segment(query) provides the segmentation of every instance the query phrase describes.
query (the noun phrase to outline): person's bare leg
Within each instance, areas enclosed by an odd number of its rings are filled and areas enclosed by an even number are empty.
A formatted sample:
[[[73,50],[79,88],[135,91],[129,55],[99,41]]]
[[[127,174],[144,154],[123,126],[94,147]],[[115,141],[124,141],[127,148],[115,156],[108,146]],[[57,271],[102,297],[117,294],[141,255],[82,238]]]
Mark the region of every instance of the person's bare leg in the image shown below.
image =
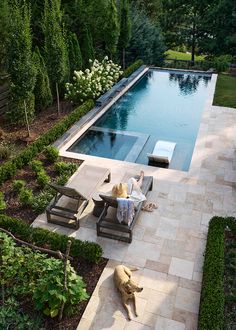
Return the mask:
[[[138,181],[137,179],[137,185],[140,189],[141,188],[143,181],[144,176],[144,172],[142,169],[140,172],[140,177]]]

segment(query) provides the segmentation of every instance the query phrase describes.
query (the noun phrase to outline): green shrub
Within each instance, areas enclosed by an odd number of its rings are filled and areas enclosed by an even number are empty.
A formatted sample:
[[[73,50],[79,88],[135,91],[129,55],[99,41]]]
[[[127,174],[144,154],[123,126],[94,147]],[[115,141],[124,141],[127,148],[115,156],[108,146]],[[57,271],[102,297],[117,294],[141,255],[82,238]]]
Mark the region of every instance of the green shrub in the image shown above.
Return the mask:
[[[1,191],[0,193],[0,212],[5,210],[7,206],[5,200],[4,199],[4,195]]]
[[[8,147],[6,146],[0,146],[0,160],[4,160],[9,158],[11,154],[11,153]]]
[[[64,186],[68,181],[70,177],[71,176],[65,173],[63,174],[62,174],[56,179],[56,183],[61,186]]]
[[[43,328],[42,327],[41,320],[37,317],[32,318],[28,315],[22,312],[20,305],[15,299],[14,297],[9,297],[4,303],[1,307],[0,312],[0,329],[16,329],[20,330],[27,329],[42,330]]]
[[[228,71],[230,63],[231,63],[232,57],[233,56],[227,55],[220,55],[222,56],[215,57],[213,60],[213,64],[218,73]]]
[[[73,163],[68,163],[61,161],[62,162],[57,162],[55,165],[55,169],[56,171],[59,175],[66,174],[69,172],[70,176],[71,175],[76,171],[77,167],[77,165]]]
[[[59,250],[65,254],[68,239],[72,240],[70,255],[73,257],[81,257],[90,262],[97,263],[100,259],[102,255],[102,250],[101,246],[96,243],[86,241],[82,241],[72,238],[68,238],[68,236],[59,234],[51,231],[40,228],[34,228],[20,220],[15,219],[0,213],[0,227],[1,227],[11,232],[12,234],[21,239],[34,244],[38,246],[46,246],[56,251]]]
[[[143,61],[142,60],[138,60],[135,62],[127,68],[124,71],[122,76],[127,78],[129,76],[141,66],[143,65]]]
[[[4,164],[0,166],[0,184],[1,184],[12,177],[16,174],[17,170],[28,164],[32,159],[48,145],[52,143],[68,130],[71,126],[71,125],[77,121],[90,110],[94,106],[94,102],[92,100],[88,100],[80,106],[73,110],[69,115],[64,118],[46,133],[44,134],[29,146],[21,152],[15,158],[10,161],[5,162]]]
[[[23,180],[14,180],[12,185],[13,191],[14,191],[18,194],[22,188],[24,188],[26,186],[26,182]]]
[[[57,160],[59,156],[59,152],[57,148],[53,146],[49,145],[51,146],[47,146],[44,150],[44,154],[47,160],[53,163]]]
[[[38,213],[40,213],[44,211],[53,197],[53,195],[51,191],[47,190],[43,190],[38,194],[33,197],[32,206],[33,210],[37,212]]]
[[[37,178],[36,180],[38,184],[42,187],[44,187],[50,182],[50,178],[43,169],[42,171],[41,169],[41,171],[37,173]]]
[[[224,240],[224,231],[227,226],[234,228],[236,231],[236,219],[234,218],[213,217],[210,222],[209,225],[203,272],[202,288],[199,315],[198,329],[203,330],[207,329],[211,330],[220,330],[223,328],[224,314],[224,284],[223,280],[224,272],[224,251],[225,247]]]
[[[20,201],[23,206],[31,206],[33,201],[33,193],[31,189],[24,188],[23,187],[20,191],[18,196]]]
[[[43,165],[42,161],[38,160],[32,160],[29,164],[32,170],[37,173],[41,171],[43,169]]]
[[[37,309],[43,311],[44,314],[53,318],[58,315],[62,302],[66,303],[65,304],[65,312],[68,311],[81,301],[89,299],[85,289],[85,284],[80,276],[78,276],[73,268],[68,262],[67,267],[67,281],[68,291],[65,291],[63,287],[64,277],[63,264],[61,260],[51,259],[51,262],[46,265],[45,263],[44,276],[38,279],[36,288],[34,291],[33,298]]]

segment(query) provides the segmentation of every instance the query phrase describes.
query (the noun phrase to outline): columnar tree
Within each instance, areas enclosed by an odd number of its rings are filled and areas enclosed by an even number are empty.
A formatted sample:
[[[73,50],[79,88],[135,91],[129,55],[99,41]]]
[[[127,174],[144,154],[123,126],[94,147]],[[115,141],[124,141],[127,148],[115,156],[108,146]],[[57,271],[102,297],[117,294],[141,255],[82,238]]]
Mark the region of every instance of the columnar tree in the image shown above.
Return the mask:
[[[6,70],[6,66],[7,58],[6,60],[7,50],[7,44],[9,37],[9,11],[8,0],[1,0],[0,3],[0,41],[1,39],[0,46],[0,73]]]
[[[33,62],[32,45],[32,39],[30,27],[30,12],[26,2],[19,3],[16,1],[12,3],[9,17],[10,23],[10,28],[8,48],[7,54],[8,60],[8,72],[10,75],[10,90],[12,99],[11,110],[8,117],[13,121],[18,122],[22,121],[22,118],[26,118],[26,122],[34,116],[34,96],[33,92],[35,84],[35,67]]]
[[[70,68],[70,77],[72,78],[75,69],[76,70],[78,71],[82,69],[82,57],[80,47],[77,36],[75,33],[70,33],[68,37],[68,49]]]
[[[107,2],[106,13],[106,19],[104,23],[104,37],[105,49],[108,54],[111,58],[116,53],[118,40],[119,36],[119,29],[118,14],[117,10],[116,1],[114,0],[110,0]]]
[[[94,52],[93,43],[90,31],[86,25],[84,25],[81,32],[80,37],[81,50],[83,61],[83,66],[84,68],[88,68],[90,65],[89,59],[93,61],[95,57],[94,56]]]
[[[47,68],[52,91],[56,91],[58,108],[58,114],[60,114],[59,93],[60,89],[64,84],[67,79],[69,74],[68,59],[68,54],[62,24],[62,14],[60,6],[61,6],[60,0],[45,0],[44,9],[44,14],[43,27],[45,42],[44,48],[45,54],[45,59]]]
[[[131,36],[131,26],[130,11],[130,7],[129,0],[121,0],[120,3],[120,33],[118,45],[122,52],[122,56],[123,70],[125,69],[125,50],[129,43]]]
[[[38,47],[36,47],[34,54],[34,60],[36,67],[37,71],[36,78],[36,82],[34,91],[35,99],[35,106],[37,110],[40,110],[45,108],[51,104],[52,104],[53,98],[52,100],[52,95],[50,87],[48,75],[45,63],[43,58],[40,52]]]

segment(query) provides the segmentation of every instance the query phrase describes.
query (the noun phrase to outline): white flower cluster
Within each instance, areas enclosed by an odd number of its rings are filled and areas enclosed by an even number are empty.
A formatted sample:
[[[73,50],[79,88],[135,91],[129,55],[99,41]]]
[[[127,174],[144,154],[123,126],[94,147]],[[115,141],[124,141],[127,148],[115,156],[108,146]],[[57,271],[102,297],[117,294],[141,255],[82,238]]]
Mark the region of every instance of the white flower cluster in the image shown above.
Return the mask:
[[[85,101],[87,99],[96,99],[102,94],[110,89],[117,81],[122,73],[120,66],[114,63],[106,56],[101,63],[97,60],[91,61],[90,59],[91,68],[84,71],[74,71],[73,83],[66,83],[66,93],[65,97],[70,100],[76,103],[80,103]]]

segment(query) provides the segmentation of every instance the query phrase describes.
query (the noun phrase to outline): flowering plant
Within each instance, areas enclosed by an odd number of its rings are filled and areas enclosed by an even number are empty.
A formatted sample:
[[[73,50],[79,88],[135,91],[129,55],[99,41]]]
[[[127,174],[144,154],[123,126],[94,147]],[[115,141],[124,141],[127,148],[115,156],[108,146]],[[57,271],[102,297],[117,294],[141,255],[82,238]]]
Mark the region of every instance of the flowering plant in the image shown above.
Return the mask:
[[[105,92],[109,90],[115,83],[119,78],[122,73],[120,66],[114,63],[106,57],[100,62],[95,59],[93,63],[90,59],[91,68],[84,71],[74,71],[73,83],[66,83],[66,92],[65,97],[70,100],[76,103],[83,102],[87,99],[95,99]]]

